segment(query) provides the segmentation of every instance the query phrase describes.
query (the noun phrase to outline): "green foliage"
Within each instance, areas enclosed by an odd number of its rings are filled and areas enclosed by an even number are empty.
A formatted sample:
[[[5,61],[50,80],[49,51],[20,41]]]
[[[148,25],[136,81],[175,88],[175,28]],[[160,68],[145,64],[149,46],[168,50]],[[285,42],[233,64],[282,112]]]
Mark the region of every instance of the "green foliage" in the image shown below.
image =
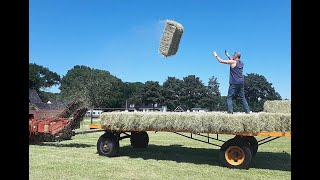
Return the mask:
[[[206,92],[201,99],[199,104],[201,105],[199,106],[207,109],[210,111],[217,111],[219,108],[219,104],[221,96],[219,88],[219,83],[216,77],[212,76],[213,77],[209,78],[208,86],[206,88]]]
[[[219,89],[219,85],[220,85],[216,77],[215,76],[211,76],[213,77],[209,78],[208,87],[207,86],[209,94],[211,94],[215,96],[221,96],[220,90]]]
[[[136,82],[132,83],[128,82],[123,83],[120,79],[110,74],[110,72],[79,65],[75,66],[61,79],[59,75],[42,66],[30,62],[29,67],[29,88],[36,89],[44,102],[51,101],[67,101],[82,97],[86,98],[90,105],[96,107],[123,107],[126,101],[131,104],[135,104],[136,107],[142,104],[153,103],[161,103],[167,106],[169,110],[173,110],[178,106],[186,107],[189,109],[197,107],[205,108],[211,111],[227,111],[227,101],[226,97],[222,97],[219,88],[219,83],[215,75],[209,78],[208,86],[205,86],[200,79],[194,75],[188,75],[181,80],[174,77],[170,77],[164,82],[162,86],[156,81],[147,81],[146,83]],[[256,112],[263,111],[263,105],[266,100],[281,100],[280,94],[274,89],[264,76],[252,73],[245,76],[245,94],[251,111]],[[233,108],[234,112],[238,112],[244,111],[241,100],[237,97],[234,97],[233,104]],[[61,83],[60,89],[62,93],[55,93],[40,91],[44,89]]]
[[[54,102],[58,101],[62,101],[61,96],[60,98],[60,93],[55,93],[43,91],[39,91],[38,96],[39,94],[39,96],[42,101],[43,102],[45,103],[49,101]]]
[[[201,105],[201,100],[203,96],[207,95],[207,90],[203,83],[202,82],[199,77],[197,77],[194,75],[189,75],[185,77],[184,76],[183,81],[182,88],[181,103],[189,109],[202,106]]]
[[[123,105],[125,101],[124,99],[122,81],[109,73],[108,71],[90,68],[91,67],[77,65],[67,72],[67,74],[62,78],[60,87],[61,93],[62,98],[66,99],[76,99],[80,97],[85,98],[91,106],[96,107],[119,107]]]
[[[227,97],[225,96],[221,96],[218,102],[216,109],[216,111],[227,111]]]
[[[164,99],[163,98],[162,93],[161,95],[162,89],[162,85],[161,87],[158,81],[147,81],[145,84],[143,89],[142,100],[143,103],[149,104],[162,103]]]
[[[177,106],[181,105],[181,101],[180,100],[182,93],[182,91],[183,81],[174,77],[168,77],[166,81],[163,83],[163,87],[162,94],[164,98],[164,103],[167,107],[169,110],[173,111]]]
[[[144,84],[145,83],[137,82],[132,82],[134,83],[128,82],[124,82],[123,85],[123,90],[124,88],[123,93],[125,94],[125,98],[129,98],[130,97],[134,94],[138,92],[141,92],[143,90]]]
[[[34,63],[29,63],[29,87],[30,89],[34,89],[38,92],[41,90],[46,90],[44,89],[49,88],[55,85],[59,85],[60,83],[60,76],[56,73],[52,71],[51,71],[47,68],[40,65],[38,65]]]
[[[247,74],[245,77],[245,93],[248,103],[250,107],[253,112],[263,111],[263,105],[266,100],[281,100],[281,97],[279,93],[275,91],[274,87],[272,87],[272,83],[269,83],[265,77],[261,75],[252,73],[251,74]]]
[[[145,86],[144,83],[139,82],[129,83],[131,82],[127,82],[125,83],[124,84],[124,91],[125,99],[128,100],[128,103],[133,104],[135,104],[135,106],[140,106],[138,105],[142,104],[142,97],[144,86]]]

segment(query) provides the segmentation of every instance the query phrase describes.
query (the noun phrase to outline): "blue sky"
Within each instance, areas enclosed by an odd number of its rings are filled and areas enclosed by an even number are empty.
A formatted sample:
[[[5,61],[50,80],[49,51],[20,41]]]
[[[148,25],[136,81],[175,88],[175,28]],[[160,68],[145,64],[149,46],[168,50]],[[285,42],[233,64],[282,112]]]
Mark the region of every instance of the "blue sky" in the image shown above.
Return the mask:
[[[227,94],[229,76],[229,66],[218,62],[212,54],[212,50],[216,50],[219,56],[225,58],[224,53],[225,48],[231,54],[235,51],[240,51],[245,65],[244,73],[254,73],[262,75],[270,82],[283,99],[291,99],[291,0],[270,0],[266,1],[248,0],[239,1],[235,0],[148,0],[70,0],[66,1],[48,0],[29,0],[29,62],[44,66],[57,73],[62,77],[76,65],[84,65],[94,68],[108,71],[125,82],[135,82],[158,81],[161,85],[170,75],[180,79],[189,75],[196,75],[206,86],[210,77],[215,76],[220,84],[220,89],[222,96]],[[159,46],[166,19],[174,20],[185,26],[177,54],[166,58],[159,53]],[[53,87],[48,91],[59,92],[58,87]]]

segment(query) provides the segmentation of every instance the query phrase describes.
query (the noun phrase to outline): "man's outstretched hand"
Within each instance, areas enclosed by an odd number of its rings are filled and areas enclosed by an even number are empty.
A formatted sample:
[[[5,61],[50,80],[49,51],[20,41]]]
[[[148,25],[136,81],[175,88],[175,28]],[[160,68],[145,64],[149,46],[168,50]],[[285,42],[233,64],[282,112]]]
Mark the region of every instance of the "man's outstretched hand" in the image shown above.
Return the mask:
[[[216,51],[213,51],[212,55],[213,54],[216,58],[217,56],[217,55]]]

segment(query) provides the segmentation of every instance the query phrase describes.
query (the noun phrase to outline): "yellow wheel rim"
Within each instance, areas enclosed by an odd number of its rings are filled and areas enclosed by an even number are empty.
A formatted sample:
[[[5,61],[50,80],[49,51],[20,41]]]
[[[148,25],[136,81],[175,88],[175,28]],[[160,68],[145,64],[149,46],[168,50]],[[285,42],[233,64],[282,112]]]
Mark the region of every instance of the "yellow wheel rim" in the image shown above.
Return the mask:
[[[245,158],[245,154],[243,150],[240,147],[236,146],[230,146],[225,152],[225,158],[228,163],[234,166],[236,166],[240,165],[244,162]]]

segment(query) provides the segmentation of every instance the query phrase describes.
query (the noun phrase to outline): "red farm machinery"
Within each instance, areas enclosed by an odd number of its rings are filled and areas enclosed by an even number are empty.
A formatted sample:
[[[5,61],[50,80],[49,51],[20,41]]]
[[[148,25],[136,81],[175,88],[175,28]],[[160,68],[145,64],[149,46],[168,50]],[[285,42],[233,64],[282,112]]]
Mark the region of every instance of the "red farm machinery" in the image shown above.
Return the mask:
[[[29,108],[29,142],[45,142],[45,141],[49,142],[67,140],[71,139],[71,137],[75,135],[74,129],[80,128],[80,123],[84,116],[87,110],[83,105],[83,101],[74,101],[70,103],[64,108],[56,110],[32,109]]]

